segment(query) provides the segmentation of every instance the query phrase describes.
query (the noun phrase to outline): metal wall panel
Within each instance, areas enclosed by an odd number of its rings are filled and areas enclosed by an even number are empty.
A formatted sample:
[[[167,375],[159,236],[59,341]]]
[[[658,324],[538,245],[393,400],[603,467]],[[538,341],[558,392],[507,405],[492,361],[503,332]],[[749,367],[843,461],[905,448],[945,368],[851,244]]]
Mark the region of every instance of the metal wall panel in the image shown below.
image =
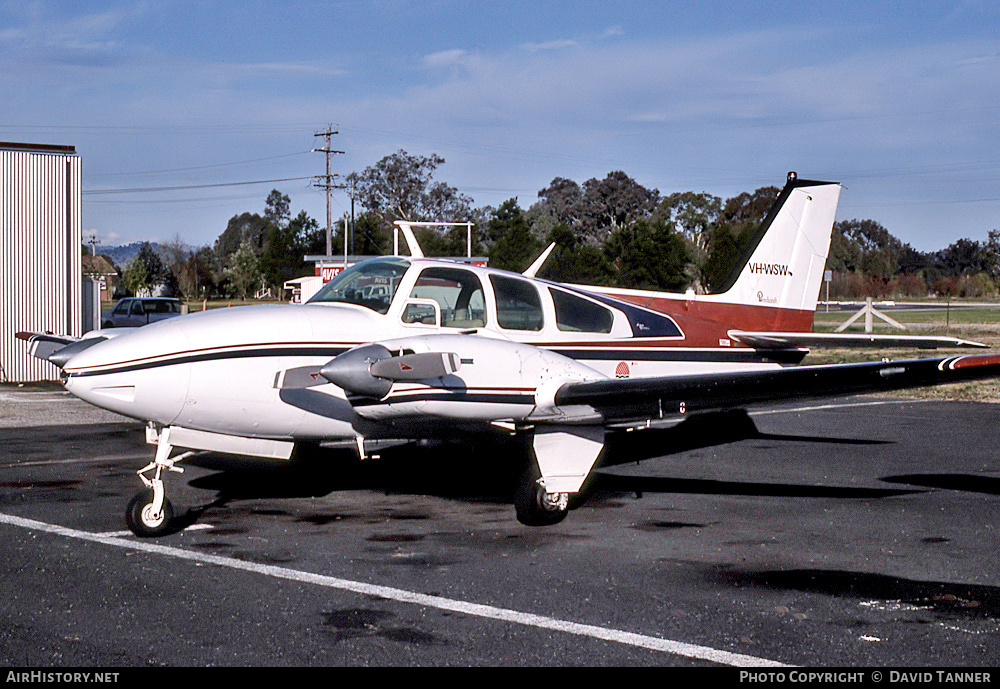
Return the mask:
[[[26,382],[58,379],[59,371],[55,366],[29,356],[24,343],[13,338],[17,331],[49,332],[81,336],[82,251],[81,162],[78,156],[66,153],[66,146],[47,152],[43,146],[27,150],[17,150],[0,150],[0,368],[0,382]]]

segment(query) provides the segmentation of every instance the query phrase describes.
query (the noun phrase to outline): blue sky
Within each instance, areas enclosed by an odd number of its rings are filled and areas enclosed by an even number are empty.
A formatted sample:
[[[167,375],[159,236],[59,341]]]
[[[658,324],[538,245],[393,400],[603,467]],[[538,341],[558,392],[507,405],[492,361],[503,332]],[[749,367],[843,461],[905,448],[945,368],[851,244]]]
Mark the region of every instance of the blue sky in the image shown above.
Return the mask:
[[[258,185],[206,186],[319,175],[324,169],[314,133],[331,123],[337,130],[333,173],[357,171],[398,150],[446,158],[435,176],[486,206],[514,197],[526,209],[555,176],[583,182],[619,169],[664,194],[692,189],[725,197],[784,181],[786,171],[845,184],[838,219],[873,218],[920,251],[938,250],[963,237],[981,241],[1000,224],[1000,7],[992,2],[655,2],[392,0],[285,2],[52,2],[0,2],[0,140],[75,145],[84,162],[84,230],[106,244],[179,238],[193,245],[211,244],[234,214],[261,210],[272,187],[291,196],[291,206],[325,223],[325,198],[307,179]],[[346,192],[334,194],[334,217],[350,209]],[[203,187],[154,191],[106,192],[166,187]]]

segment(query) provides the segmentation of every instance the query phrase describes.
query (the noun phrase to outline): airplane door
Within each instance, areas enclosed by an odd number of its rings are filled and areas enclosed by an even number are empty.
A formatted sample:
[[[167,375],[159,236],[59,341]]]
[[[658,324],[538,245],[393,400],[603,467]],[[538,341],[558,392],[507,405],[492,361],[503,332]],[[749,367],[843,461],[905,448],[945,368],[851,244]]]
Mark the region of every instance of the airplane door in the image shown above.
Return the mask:
[[[405,303],[401,316],[401,325],[407,329],[477,329],[485,326],[487,322],[485,298],[481,282],[475,273],[460,268],[442,267],[431,267],[423,270],[415,282]]]

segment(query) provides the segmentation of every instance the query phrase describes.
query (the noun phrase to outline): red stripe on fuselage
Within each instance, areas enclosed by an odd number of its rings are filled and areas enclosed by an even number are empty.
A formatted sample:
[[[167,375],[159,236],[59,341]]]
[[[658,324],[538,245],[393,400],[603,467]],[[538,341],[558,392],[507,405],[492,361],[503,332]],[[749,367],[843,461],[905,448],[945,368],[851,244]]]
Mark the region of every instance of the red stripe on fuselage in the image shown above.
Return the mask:
[[[728,331],[735,330],[774,332],[811,332],[813,323],[814,311],[762,306],[669,298],[646,295],[634,295],[611,292],[611,297],[666,314],[675,319],[685,335],[683,346],[698,347],[719,346],[721,340],[729,340]],[[736,342],[732,342],[730,346],[742,346]]]

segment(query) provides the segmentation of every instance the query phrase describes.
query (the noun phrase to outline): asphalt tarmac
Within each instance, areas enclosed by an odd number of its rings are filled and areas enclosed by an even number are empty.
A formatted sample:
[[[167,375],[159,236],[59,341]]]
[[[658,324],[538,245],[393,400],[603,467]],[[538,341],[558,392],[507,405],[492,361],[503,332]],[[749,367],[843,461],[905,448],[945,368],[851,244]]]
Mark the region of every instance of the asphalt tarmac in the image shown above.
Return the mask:
[[[159,539],[138,539],[125,530],[124,505],[141,486],[135,472],[153,458],[140,424],[87,406],[59,390],[0,386],[0,653],[9,667],[104,668],[239,666],[609,666],[854,668],[889,673],[894,668],[990,668],[1000,656],[1000,405],[860,397],[752,413],[737,412],[690,420],[674,429],[616,436],[583,504],[557,526],[533,528],[517,524],[511,502],[517,449],[502,440],[477,448],[449,446],[395,448],[362,463],[352,453],[331,449],[294,462],[258,461],[211,454],[192,458],[166,484],[183,529]]]

